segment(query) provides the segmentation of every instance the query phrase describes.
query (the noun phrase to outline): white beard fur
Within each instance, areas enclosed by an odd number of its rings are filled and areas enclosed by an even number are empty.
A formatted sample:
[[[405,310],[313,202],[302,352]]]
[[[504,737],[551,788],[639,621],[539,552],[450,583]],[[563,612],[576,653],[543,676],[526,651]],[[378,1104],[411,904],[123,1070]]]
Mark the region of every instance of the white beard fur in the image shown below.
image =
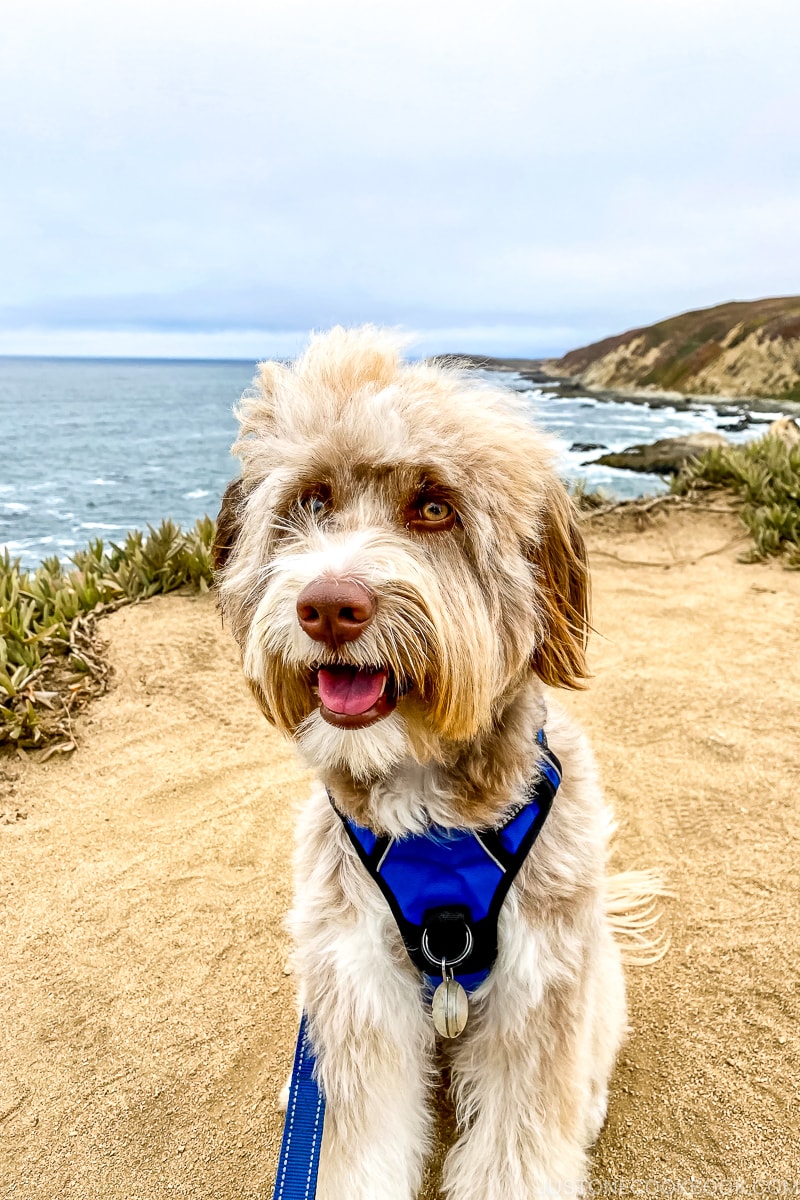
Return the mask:
[[[364,783],[390,775],[409,753],[409,742],[406,720],[395,710],[374,725],[363,729],[340,729],[325,721],[319,710],[314,709],[296,731],[296,745],[307,764],[323,776],[333,771],[348,771],[356,782]]]

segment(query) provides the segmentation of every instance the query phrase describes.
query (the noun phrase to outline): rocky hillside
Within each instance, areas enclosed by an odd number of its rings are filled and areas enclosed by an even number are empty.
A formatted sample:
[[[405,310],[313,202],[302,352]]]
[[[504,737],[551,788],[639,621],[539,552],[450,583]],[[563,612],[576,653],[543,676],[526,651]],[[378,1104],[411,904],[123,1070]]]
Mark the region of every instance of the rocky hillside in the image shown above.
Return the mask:
[[[599,389],[653,389],[698,394],[763,397],[800,401],[800,296],[731,303],[686,313],[646,327],[635,329],[573,351],[548,367],[559,375],[577,379],[588,387]]]

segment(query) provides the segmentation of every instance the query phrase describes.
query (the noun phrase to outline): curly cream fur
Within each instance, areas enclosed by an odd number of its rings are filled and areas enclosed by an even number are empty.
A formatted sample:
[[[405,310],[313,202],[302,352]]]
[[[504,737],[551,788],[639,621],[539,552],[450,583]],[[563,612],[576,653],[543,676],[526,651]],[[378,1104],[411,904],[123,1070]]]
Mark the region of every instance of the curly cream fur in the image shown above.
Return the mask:
[[[405,364],[393,336],[367,327],[319,335],[295,364],[266,363],[239,408],[241,478],[225,493],[216,546],[221,606],[242,649],[245,674],[267,718],[291,736],[346,813],[377,832],[399,836],[432,823],[473,828],[494,824],[522,794],[537,764],[536,732],[542,723],[565,772],[553,809],[500,914],[498,962],[471,999],[468,1029],[448,1048],[460,1134],[445,1163],[444,1188],[449,1200],[529,1200],[577,1189],[586,1178],[587,1152],[604,1121],[609,1077],[627,1022],[617,926],[640,951],[650,944],[648,904],[653,882],[629,874],[615,885],[607,880],[608,843],[613,823],[601,796],[589,747],[574,725],[544,694],[543,683],[577,687],[585,675],[588,587],[585,552],[570,501],[553,471],[551,447],[507,394],[436,364]],[[412,1200],[418,1191],[430,1137],[435,1037],[421,979],[406,954],[390,911],[355,855],[323,789],[301,811],[295,865],[296,897],[291,919],[297,973],[328,1105],[319,1190],[320,1200]],[[322,720],[310,668],[332,662],[389,667],[405,685],[394,713],[365,729],[338,729]],[[357,581],[377,597],[376,618],[360,637],[333,650],[308,636],[295,616],[299,592],[318,578]],[[458,524],[444,532],[417,532],[407,518],[410,505],[431,486],[443,493],[458,513]],[[313,513],[301,500],[317,488],[330,498],[323,511]]]

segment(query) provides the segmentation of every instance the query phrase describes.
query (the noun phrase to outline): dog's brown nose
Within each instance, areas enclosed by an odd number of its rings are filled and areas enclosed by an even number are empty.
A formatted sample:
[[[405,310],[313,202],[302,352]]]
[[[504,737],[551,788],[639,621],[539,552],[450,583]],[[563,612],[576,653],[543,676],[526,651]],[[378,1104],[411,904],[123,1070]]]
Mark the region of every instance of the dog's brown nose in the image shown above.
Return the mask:
[[[376,600],[371,591],[364,585],[354,581],[343,581],[332,578],[317,578],[305,587],[298,598],[296,608],[300,625],[309,636],[332,647],[357,639],[372,622],[376,609]]]

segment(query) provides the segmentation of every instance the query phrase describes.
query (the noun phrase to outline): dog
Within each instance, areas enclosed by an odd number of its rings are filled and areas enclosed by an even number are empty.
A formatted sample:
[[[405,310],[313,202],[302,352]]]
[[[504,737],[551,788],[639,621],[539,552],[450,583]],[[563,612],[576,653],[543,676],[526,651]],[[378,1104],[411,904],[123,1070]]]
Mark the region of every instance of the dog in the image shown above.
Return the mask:
[[[316,335],[294,364],[266,362],[238,407],[240,476],[224,492],[213,555],[221,610],[240,646],[245,676],[268,721],[288,735],[323,782],[299,815],[295,858],[294,963],[327,1107],[317,1195],[323,1200],[414,1200],[431,1146],[437,1044],[445,1049],[459,1133],[444,1162],[442,1187],[449,1200],[523,1200],[578,1191],[587,1180],[588,1152],[605,1120],[610,1075],[628,1024],[619,931],[626,926],[647,950],[655,883],[642,873],[608,876],[612,824],[586,738],[545,689],[585,686],[590,574],[576,510],[555,470],[553,447],[530,421],[517,397],[454,365],[404,361],[397,337],[368,326]],[[523,810],[547,763],[556,794],[498,909],[491,965],[468,996],[466,1026],[457,1038],[440,1038],[432,1020],[431,991],[437,982],[459,981],[445,935],[426,972],[412,959],[408,932],[365,866],[364,838],[407,849],[433,829],[473,834],[480,845]]]

